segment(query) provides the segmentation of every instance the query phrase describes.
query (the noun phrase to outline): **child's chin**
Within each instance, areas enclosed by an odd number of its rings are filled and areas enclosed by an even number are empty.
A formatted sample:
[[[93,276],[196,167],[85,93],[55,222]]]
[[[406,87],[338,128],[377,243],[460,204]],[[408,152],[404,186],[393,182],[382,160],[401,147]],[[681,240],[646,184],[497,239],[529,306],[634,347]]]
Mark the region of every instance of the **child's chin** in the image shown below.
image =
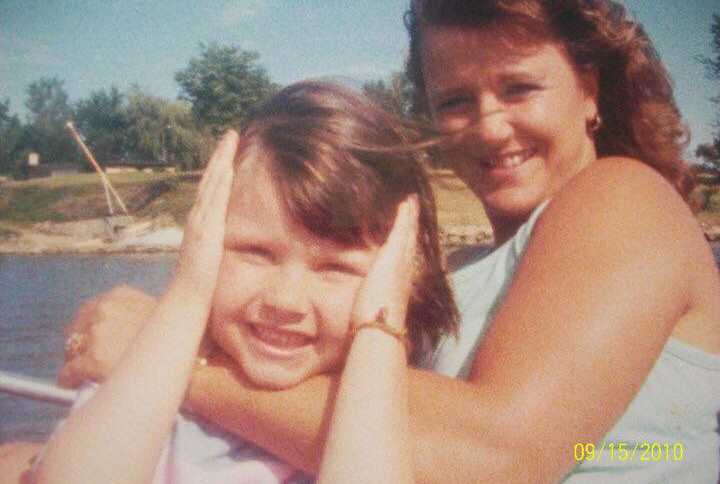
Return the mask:
[[[285,369],[267,369],[261,370],[255,369],[250,371],[245,371],[246,377],[256,386],[270,390],[281,390],[290,388],[297,385],[311,376],[304,372],[296,371],[289,371]]]

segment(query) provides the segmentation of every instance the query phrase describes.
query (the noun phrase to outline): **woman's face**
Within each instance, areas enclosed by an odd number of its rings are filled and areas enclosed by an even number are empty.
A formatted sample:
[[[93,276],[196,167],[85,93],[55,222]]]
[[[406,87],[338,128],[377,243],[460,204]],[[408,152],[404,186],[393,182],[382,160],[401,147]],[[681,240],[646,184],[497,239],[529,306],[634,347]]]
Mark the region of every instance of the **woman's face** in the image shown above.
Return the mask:
[[[376,254],[376,248],[346,248],[315,236],[288,219],[262,158],[252,147],[236,176],[228,210],[224,253],[213,303],[210,327],[215,340],[224,351],[239,363],[247,377],[257,385],[270,388],[285,388],[296,384],[313,375],[328,371],[337,365],[344,357],[352,307],[356,293]]]
[[[428,27],[424,32],[422,57],[427,96],[434,122],[441,131],[450,133],[473,127],[460,136],[450,151],[451,161],[457,173],[483,202],[494,225],[506,223],[515,224],[523,222],[537,205],[554,194],[571,177],[596,158],[594,144],[587,127],[589,121],[596,115],[595,80],[592,75],[580,76],[559,44],[544,41],[531,46],[511,45],[507,35],[500,35],[497,28]]]

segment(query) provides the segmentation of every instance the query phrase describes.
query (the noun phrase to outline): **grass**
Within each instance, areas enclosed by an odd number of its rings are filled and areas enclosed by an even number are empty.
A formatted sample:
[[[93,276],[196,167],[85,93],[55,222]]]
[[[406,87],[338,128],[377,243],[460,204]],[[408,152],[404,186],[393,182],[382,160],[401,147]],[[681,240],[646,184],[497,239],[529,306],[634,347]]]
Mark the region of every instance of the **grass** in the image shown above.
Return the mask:
[[[59,222],[100,217],[108,215],[107,203],[98,174],[86,173],[57,177],[9,183],[0,188],[0,220],[23,224],[27,224],[47,221]],[[111,182],[120,195],[132,214],[142,218],[169,216],[179,225],[183,224],[194,200],[199,175],[159,173],[127,172],[109,175]],[[446,171],[432,171],[431,183],[435,191],[438,209],[438,215],[441,225],[489,225],[480,204],[472,193],[454,175]]]
[[[3,227],[0,227],[0,240],[6,239],[18,236],[20,235],[20,233],[14,230]]]
[[[89,173],[19,182],[4,183],[0,188],[0,221],[6,221],[21,226],[39,222],[50,221],[59,222],[108,216],[108,209],[101,183],[97,174]],[[183,225],[193,202],[199,177],[198,173],[190,174],[129,172],[109,175],[112,184],[120,194],[132,214],[140,218],[171,217],[178,225]],[[480,203],[474,195],[460,180],[447,170],[432,170],[430,174],[431,184],[435,193],[440,225],[444,227],[473,225],[489,229],[489,223]],[[698,188],[698,192],[705,202],[704,207],[697,215],[699,220],[713,226],[720,226],[720,185],[706,184]]]
[[[57,222],[86,219],[107,216],[109,212],[103,187],[97,174],[76,174],[54,178],[38,179],[4,184],[0,192],[0,220],[24,224],[48,221]],[[109,179],[132,214],[141,216],[154,217],[164,208],[155,203],[158,199],[167,199],[168,213],[179,222],[184,221],[185,213],[194,198],[187,193],[195,190],[187,187],[195,184],[192,176],[158,173],[129,172],[109,175]],[[115,213],[121,213],[120,207],[115,203]],[[186,197],[190,202],[182,202]]]
[[[483,227],[490,227],[489,222],[480,202],[474,194],[451,172],[443,170],[430,172],[431,185],[435,194],[438,213],[438,221],[441,226],[464,225],[479,225]]]

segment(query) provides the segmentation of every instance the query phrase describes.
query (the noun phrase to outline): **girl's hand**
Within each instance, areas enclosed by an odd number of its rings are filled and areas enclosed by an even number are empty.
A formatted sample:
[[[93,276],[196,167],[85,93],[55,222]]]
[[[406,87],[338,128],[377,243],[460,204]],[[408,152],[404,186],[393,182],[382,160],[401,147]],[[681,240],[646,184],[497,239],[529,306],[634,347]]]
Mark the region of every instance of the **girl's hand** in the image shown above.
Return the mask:
[[[385,310],[385,323],[396,331],[404,331],[406,327],[407,307],[415,274],[415,262],[417,241],[419,205],[416,195],[411,195],[399,204],[395,221],[386,241],[380,248],[374,261],[357,294],[352,315],[352,324],[356,325],[375,321],[381,310]]]
[[[196,201],[189,214],[179,254],[177,269],[170,288],[179,290],[186,296],[209,304],[212,298],[222,257],[226,214],[233,178],[233,163],[236,156],[240,139],[235,131],[229,130],[223,137],[212,155],[199,185]]]

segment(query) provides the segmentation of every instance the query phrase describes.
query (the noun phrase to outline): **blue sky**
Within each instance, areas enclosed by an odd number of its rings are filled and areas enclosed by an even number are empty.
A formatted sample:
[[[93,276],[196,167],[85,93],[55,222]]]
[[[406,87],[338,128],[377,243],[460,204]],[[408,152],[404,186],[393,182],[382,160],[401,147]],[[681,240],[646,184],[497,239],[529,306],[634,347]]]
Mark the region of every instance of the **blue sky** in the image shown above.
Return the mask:
[[[266,67],[274,81],[284,84],[305,78],[327,75],[346,77],[359,82],[384,77],[402,66],[407,44],[402,18],[408,0],[208,0],[202,1],[154,0],[0,0],[0,99],[10,98],[12,111],[24,115],[25,90],[28,84],[44,75],[62,78],[71,101],[77,101],[92,91],[114,85],[123,90],[135,82],[152,94],[175,98],[179,92],[173,74],[187,65],[189,59],[199,54],[199,42],[231,44],[260,53],[260,63]],[[693,133],[691,148],[712,138],[714,109],[708,98],[720,93],[717,86],[705,79],[703,67],[693,58],[698,55],[709,55],[711,13],[720,13],[720,6],[712,0],[626,0],[626,5],[646,27],[674,78],[678,103]]]

